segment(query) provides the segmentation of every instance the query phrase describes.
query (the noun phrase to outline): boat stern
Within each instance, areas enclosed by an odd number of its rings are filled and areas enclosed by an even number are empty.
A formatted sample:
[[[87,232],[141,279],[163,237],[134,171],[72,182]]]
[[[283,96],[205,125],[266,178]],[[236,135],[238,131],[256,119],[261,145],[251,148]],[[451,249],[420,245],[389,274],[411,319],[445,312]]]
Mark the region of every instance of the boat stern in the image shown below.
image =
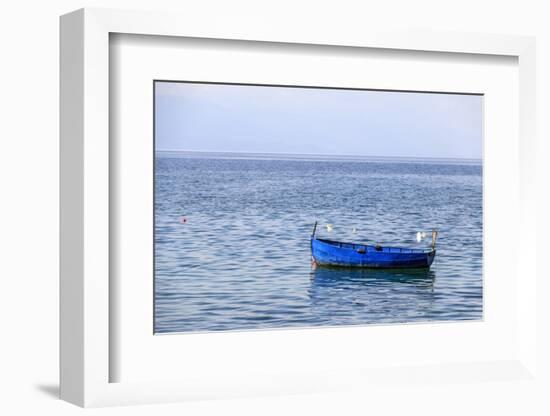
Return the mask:
[[[435,248],[428,253],[427,254],[427,267],[429,268],[432,264],[435,258],[436,252]]]

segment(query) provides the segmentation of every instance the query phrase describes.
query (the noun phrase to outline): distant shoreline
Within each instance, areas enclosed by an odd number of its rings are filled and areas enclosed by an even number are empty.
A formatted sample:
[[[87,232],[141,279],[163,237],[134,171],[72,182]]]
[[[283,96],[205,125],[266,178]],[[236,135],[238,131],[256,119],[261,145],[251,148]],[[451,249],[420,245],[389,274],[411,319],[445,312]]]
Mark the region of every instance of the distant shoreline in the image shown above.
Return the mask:
[[[266,160],[310,161],[343,162],[374,162],[413,163],[438,164],[475,165],[482,165],[482,159],[452,158],[414,157],[398,157],[378,156],[356,155],[332,155],[310,154],[270,153],[236,152],[216,152],[161,149],[155,151],[156,157],[171,158],[199,158],[222,159]]]

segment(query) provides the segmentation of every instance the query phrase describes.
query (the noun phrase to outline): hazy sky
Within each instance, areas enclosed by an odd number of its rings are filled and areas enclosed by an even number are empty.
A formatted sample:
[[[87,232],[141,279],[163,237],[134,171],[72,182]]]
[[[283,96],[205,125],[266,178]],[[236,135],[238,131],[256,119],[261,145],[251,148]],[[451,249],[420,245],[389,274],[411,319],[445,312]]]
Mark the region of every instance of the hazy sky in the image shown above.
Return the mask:
[[[156,150],[168,150],[345,155],[458,158],[482,158],[482,96],[463,95],[296,88],[156,82]]]

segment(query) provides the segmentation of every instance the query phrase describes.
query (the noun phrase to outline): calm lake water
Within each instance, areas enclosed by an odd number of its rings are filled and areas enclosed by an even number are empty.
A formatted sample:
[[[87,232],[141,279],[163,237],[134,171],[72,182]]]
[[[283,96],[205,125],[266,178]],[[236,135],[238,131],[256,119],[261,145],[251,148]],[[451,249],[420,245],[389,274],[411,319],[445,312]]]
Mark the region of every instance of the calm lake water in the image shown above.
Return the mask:
[[[155,329],[157,333],[396,323],[434,321],[477,320],[482,318],[482,164],[474,162],[341,158],[323,158],[290,156],[280,159],[258,156],[156,152],[155,215]],[[311,267],[309,238],[315,220],[319,221],[317,235],[339,240],[420,247],[429,247],[430,237],[417,244],[416,231],[439,230],[436,259],[429,272],[328,269]],[[334,224],[330,233],[325,224]]]

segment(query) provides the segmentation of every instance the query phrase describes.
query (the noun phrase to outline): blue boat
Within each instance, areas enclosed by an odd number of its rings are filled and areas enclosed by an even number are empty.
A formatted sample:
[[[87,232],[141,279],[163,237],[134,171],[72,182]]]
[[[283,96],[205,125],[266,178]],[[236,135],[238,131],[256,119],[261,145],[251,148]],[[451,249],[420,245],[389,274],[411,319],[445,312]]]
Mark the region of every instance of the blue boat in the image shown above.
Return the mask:
[[[385,268],[392,269],[399,268],[403,269],[410,268],[422,268],[429,269],[434,260],[436,253],[435,244],[437,236],[437,231],[432,231],[432,243],[430,249],[417,249],[343,242],[317,238],[315,235],[317,223],[316,221],[311,237],[311,253],[314,264],[322,266],[352,267],[373,268]]]

